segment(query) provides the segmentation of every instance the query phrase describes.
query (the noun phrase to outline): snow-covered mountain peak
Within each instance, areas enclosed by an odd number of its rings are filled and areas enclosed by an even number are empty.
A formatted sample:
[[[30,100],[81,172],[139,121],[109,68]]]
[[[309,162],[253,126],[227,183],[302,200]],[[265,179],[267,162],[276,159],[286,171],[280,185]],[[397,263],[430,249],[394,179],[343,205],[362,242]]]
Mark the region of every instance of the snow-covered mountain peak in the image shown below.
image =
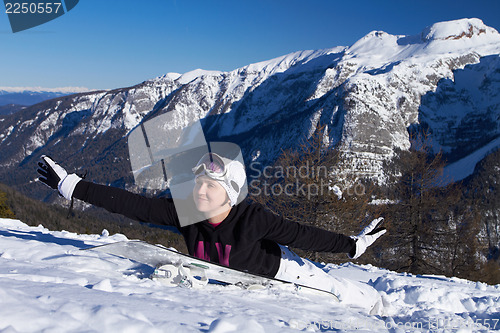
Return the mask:
[[[500,34],[493,28],[486,26],[480,19],[474,18],[469,19],[463,19],[436,23],[431,26],[424,29],[421,34],[423,41],[442,40],[458,40],[467,38],[471,39],[482,38],[493,38],[499,40],[500,38]]]
[[[373,60],[373,56],[377,56],[381,57],[388,58],[392,55],[399,52],[400,47],[397,42],[398,40],[398,36],[395,36],[382,31],[372,31],[360,39],[355,43],[349,47],[347,53],[351,55],[355,58],[365,58]]]
[[[155,78],[156,79],[150,80],[153,81],[174,81],[178,79],[183,75],[179,73],[170,72],[166,74]]]
[[[392,35],[382,31],[373,31],[369,33],[348,48],[347,53],[353,58],[358,58],[358,63],[364,59],[373,65],[374,60],[378,59],[390,62],[404,60],[413,56],[429,56],[454,52],[463,52],[470,48],[470,52],[474,52],[476,48],[481,48],[480,55],[482,56],[500,52],[500,34],[493,28],[486,26],[480,19],[472,18],[436,23],[431,26],[427,27],[418,35]]]
[[[255,63],[237,69],[232,72],[245,73],[265,73],[269,75],[277,73],[281,73],[289,69],[295,65],[299,64],[303,65],[313,60],[325,55],[340,53],[347,48],[343,46],[337,46],[339,47],[317,50],[308,50],[295,52],[269,60]]]
[[[480,49],[477,53],[481,56],[500,53],[500,34],[493,28],[487,26],[479,19],[473,18],[471,19],[463,19],[436,23],[431,26],[424,29],[418,39],[414,35],[414,40],[419,39],[424,47],[423,52],[435,54],[474,52]]]
[[[186,84],[200,77],[205,76],[216,76],[224,73],[220,71],[214,71],[199,69],[195,69],[195,70],[185,73],[178,77],[176,80],[179,84]]]
[[[375,30],[370,32],[361,38],[353,44],[350,48],[351,49],[355,49],[360,47],[361,46],[374,40],[382,41],[386,39],[390,39],[394,36],[386,32],[378,30]]]

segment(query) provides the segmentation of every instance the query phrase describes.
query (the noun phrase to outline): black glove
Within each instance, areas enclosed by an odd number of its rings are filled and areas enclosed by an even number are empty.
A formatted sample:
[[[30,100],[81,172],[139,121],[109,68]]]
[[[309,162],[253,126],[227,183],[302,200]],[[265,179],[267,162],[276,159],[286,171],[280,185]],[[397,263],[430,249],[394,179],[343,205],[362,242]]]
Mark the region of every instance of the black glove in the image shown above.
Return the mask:
[[[38,162],[39,169],[37,171],[40,175],[39,180],[51,188],[57,190],[59,182],[67,176],[66,170],[53,161],[50,157],[43,155],[40,162]]]
[[[40,162],[38,163],[39,169],[36,170],[40,175],[39,180],[51,188],[59,191],[62,196],[69,200],[71,200],[74,189],[81,178],[75,174],[68,175],[65,169],[55,162],[49,157],[45,155],[43,155]]]

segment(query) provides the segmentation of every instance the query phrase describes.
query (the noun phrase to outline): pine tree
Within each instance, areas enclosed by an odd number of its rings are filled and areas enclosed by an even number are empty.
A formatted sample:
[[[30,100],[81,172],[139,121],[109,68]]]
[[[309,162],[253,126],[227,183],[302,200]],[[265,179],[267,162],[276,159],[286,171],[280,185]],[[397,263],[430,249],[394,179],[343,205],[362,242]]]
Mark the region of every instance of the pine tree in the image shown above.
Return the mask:
[[[16,218],[15,214],[14,213],[9,206],[7,202],[7,196],[5,192],[0,192],[0,218],[12,218],[12,219]]]

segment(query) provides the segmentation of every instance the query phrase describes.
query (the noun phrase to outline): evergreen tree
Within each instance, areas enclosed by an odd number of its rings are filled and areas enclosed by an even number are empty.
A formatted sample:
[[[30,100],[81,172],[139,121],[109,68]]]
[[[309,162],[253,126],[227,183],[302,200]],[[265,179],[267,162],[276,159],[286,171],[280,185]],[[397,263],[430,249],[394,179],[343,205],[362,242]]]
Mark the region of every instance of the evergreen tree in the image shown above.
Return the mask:
[[[10,218],[14,219],[16,217],[14,213],[11,209],[7,202],[7,194],[4,192],[0,192],[0,218]]]

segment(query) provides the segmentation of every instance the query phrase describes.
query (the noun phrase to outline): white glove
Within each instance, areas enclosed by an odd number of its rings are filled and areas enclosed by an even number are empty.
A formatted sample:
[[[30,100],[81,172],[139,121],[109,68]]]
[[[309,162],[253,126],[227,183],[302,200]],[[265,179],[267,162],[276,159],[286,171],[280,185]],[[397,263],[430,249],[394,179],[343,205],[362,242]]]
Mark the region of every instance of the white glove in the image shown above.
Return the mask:
[[[48,186],[54,189],[57,189],[62,196],[69,200],[71,200],[73,192],[77,184],[82,178],[73,173],[68,175],[65,169],[55,162],[49,157],[44,154],[41,158],[41,162],[38,163],[39,167],[38,172],[40,175],[39,180]]]
[[[374,220],[366,227],[363,230],[359,235],[350,237],[356,240],[355,250],[348,254],[349,258],[355,259],[361,256],[372,243],[381,236],[386,233],[387,230],[384,228],[378,228],[382,223],[383,218],[378,218]]]

